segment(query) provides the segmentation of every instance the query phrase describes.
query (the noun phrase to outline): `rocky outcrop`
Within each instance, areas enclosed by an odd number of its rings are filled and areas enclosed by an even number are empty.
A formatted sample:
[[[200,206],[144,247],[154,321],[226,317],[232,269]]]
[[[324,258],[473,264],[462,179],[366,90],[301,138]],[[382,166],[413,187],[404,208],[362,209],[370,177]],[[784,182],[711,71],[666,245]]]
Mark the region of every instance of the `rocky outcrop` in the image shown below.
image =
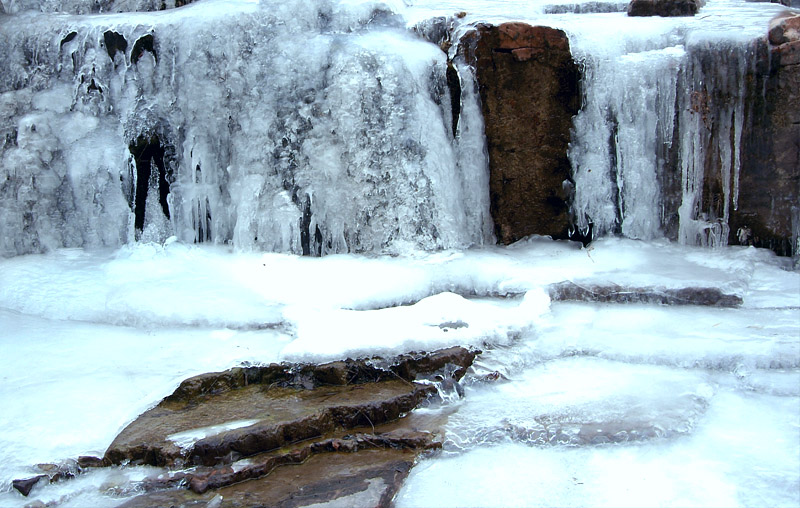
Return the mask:
[[[627,14],[634,17],[638,16],[642,17],[653,16],[669,17],[682,16],[694,16],[702,6],[704,2],[700,0],[632,0],[628,6]]]
[[[739,307],[743,302],[739,295],[723,293],[720,289],[711,287],[690,287],[677,289],[659,288],[645,288],[625,287],[613,285],[583,285],[569,281],[551,285],[548,289],[550,298],[555,301],[580,301],[604,303],[639,303],[669,305],[695,305],[721,307]]]
[[[458,51],[475,69],[482,104],[490,170],[490,203],[496,236],[500,242],[508,244],[531,234],[549,235],[555,238],[566,238],[570,227],[569,206],[571,188],[570,165],[567,154],[573,117],[579,109],[579,71],[571,55],[567,36],[561,30],[518,23],[506,23],[498,26],[480,25],[463,37]]]
[[[770,25],[768,36],[769,46],[759,63],[760,76],[754,82],[751,124],[743,140],[743,156],[738,208],[731,213],[731,244],[752,245],[771,249],[780,255],[797,255],[800,229],[800,15],[787,15],[776,18]]]
[[[319,365],[277,365],[232,369],[226,372],[201,375],[183,382],[174,393],[126,427],[106,450],[104,462],[108,464],[132,463],[167,467],[193,465],[211,466],[231,462],[343,429],[380,425],[398,419],[438,392],[433,385],[413,382],[420,376],[439,376],[459,380],[477,354],[462,348],[452,348],[429,354],[407,354],[380,367],[379,360],[350,360]]]
[[[168,397],[127,426],[110,445],[103,458],[85,456],[59,464],[38,464],[35,476],[13,480],[13,488],[27,496],[35,486],[74,477],[88,468],[128,464],[146,464],[164,469],[120,494],[147,492],[125,503],[125,507],[153,506],[301,506],[334,500],[350,505],[388,506],[420,453],[442,447],[437,433],[443,416],[408,415],[416,407],[444,397],[463,395],[459,382],[479,352],[455,347],[428,353],[411,353],[388,359],[376,358],[333,362],[321,365],[301,364],[278,364],[237,368],[188,378]]]

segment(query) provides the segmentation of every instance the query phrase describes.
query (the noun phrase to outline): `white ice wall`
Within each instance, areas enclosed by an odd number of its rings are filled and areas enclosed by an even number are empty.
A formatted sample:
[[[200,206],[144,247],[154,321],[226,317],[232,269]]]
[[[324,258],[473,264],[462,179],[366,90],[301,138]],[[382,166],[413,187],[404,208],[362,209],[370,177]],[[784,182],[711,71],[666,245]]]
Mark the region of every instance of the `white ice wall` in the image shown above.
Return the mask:
[[[475,118],[463,125],[464,140],[452,135],[449,91],[446,85],[446,55],[437,47],[414,37],[387,7],[363,2],[302,1],[253,3],[240,0],[214,0],[164,12],[82,17],[27,14],[0,18],[0,42],[12,51],[0,57],[0,140],[0,253],[10,255],[64,246],[118,245],[134,239],[130,199],[136,181],[127,145],[139,137],[156,135],[168,149],[170,223],[145,238],[159,241],[171,233],[188,242],[203,240],[273,251],[318,254],[353,251],[396,252],[409,248],[432,249],[480,244],[490,237],[485,156],[475,156]],[[103,39],[108,30],[123,36],[128,46],[110,57]],[[155,52],[135,50],[137,41],[152,35]],[[145,222],[163,222],[155,207]],[[465,93],[464,102],[476,101],[475,94]]]

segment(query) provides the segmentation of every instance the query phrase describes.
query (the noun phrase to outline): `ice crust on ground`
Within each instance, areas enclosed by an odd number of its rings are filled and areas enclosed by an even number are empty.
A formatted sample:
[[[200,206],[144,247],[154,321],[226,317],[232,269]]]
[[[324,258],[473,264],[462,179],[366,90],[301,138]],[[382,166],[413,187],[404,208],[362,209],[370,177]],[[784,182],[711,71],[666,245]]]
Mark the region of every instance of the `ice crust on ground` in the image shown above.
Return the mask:
[[[173,442],[184,451],[187,453],[196,442],[207,437],[212,436],[231,430],[247,427],[259,422],[261,420],[236,420],[220,424],[197,428],[173,434],[166,436],[166,439]]]
[[[325,361],[359,355],[387,355],[459,344],[484,349],[466,383],[467,393],[449,422],[445,454],[421,465],[400,497],[400,506],[424,506],[438,495],[460,505],[467,501],[446,488],[469,489],[447,475],[448,464],[458,464],[464,480],[485,475],[469,487],[477,504],[584,504],[590,495],[611,506],[620,500],[592,480],[600,469],[615,466],[600,476],[608,485],[634,484],[632,503],[651,506],[680,501],[700,506],[731,498],[733,505],[754,506],[760,495],[783,506],[796,498],[800,383],[800,273],[791,270],[791,260],[749,247],[706,248],[608,238],[583,249],[578,243],[532,238],[510,246],[436,252],[394,257],[343,255],[309,258],[280,254],[236,253],[226,247],[136,244],[114,251],[64,250],[0,260],[0,342],[2,346],[0,402],[5,410],[0,415],[0,505],[21,506],[30,501],[11,489],[10,480],[34,475],[33,464],[101,454],[126,423],[173,391],[185,377],[240,365],[284,361]],[[569,278],[580,283],[670,287],[705,286],[734,290],[744,299],[741,309],[549,302],[544,287]],[[37,487],[31,497],[68,506],[114,506],[130,496],[140,472],[136,468],[95,471],[75,481]],[[591,487],[563,489],[563,499],[524,488],[517,499],[506,487],[538,477],[536,462],[552,464],[560,486],[577,480]],[[716,482],[714,493],[694,490],[703,464],[713,467],[701,477]],[[503,385],[479,382],[482,375],[498,371],[510,380]],[[509,456],[529,467],[506,468]],[[563,439],[548,441],[545,427]],[[693,460],[690,471],[678,465]],[[650,480],[636,482],[646,471]]]

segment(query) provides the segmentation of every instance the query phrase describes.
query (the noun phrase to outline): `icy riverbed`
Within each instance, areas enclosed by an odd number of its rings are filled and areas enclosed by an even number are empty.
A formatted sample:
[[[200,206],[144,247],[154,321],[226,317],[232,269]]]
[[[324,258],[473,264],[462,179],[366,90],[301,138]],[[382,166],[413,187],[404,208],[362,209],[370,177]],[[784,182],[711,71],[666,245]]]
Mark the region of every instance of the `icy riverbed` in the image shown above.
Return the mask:
[[[800,278],[788,260],[754,248],[701,249],[657,242],[605,239],[586,249],[575,243],[534,238],[511,246],[412,254],[396,257],[333,256],[317,259],[278,254],[236,253],[221,247],[139,244],[112,251],[65,250],[0,260],[0,373],[0,506],[22,506],[36,499],[62,506],[117,506],[135,492],[136,481],[151,472],[146,468],[101,469],[71,481],[36,488],[27,499],[11,489],[10,480],[33,475],[33,464],[102,454],[115,435],[136,416],[168,394],[186,377],[247,362],[320,361],[366,354],[388,354],[460,344],[484,349],[448,422],[444,453],[421,461],[398,496],[398,506],[465,505],[795,506],[800,497]],[[599,284],[654,288],[715,287],[744,298],[740,309],[549,302],[546,285],[566,280],[585,285]],[[479,376],[497,370],[510,380],[483,384]]]

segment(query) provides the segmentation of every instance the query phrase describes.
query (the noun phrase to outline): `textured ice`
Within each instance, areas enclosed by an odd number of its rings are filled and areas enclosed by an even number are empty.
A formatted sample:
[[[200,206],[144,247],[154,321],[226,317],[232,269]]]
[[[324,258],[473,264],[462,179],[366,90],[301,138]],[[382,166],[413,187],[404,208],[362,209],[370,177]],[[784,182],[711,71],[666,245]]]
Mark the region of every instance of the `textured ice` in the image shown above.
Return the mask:
[[[451,20],[460,34],[479,21],[525,21],[564,29],[583,70],[584,106],[575,121],[571,158],[576,186],[574,214],[578,229],[645,239],[667,236],[688,244],[721,245],[727,241],[729,212],[737,206],[745,74],[752,65],[768,21],[782,7],[731,0],[709,0],[701,15],[688,18],[629,18],[610,2],[431,2],[206,0],[166,11],[78,16],[43,14],[38,11],[137,10],[147,2],[118,2],[107,8],[102,3],[10,0],[4,9],[17,15],[0,17],[0,42],[10,50],[0,56],[0,165],[5,182],[0,191],[0,254],[11,255],[65,247],[119,246],[137,239],[161,241],[172,235],[185,242],[233,243],[237,248],[319,255],[346,252],[404,252],[410,249],[459,248],[491,241],[482,121],[472,72],[456,61],[461,83],[461,115],[454,133],[446,75],[446,55],[435,45],[417,38],[409,28],[438,16],[467,13]],[[702,209],[702,163],[708,154],[717,154],[725,201],[719,211]],[[707,129],[703,100],[718,96],[726,98],[712,105],[714,132]],[[672,158],[679,161],[680,182],[673,175]],[[677,188],[679,202],[663,202]]]
[[[611,486],[647,472],[651,488],[639,490],[630,503],[650,506],[677,499],[701,505],[714,496],[692,491],[697,477],[678,465],[689,460],[715,467],[707,473],[737,504],[753,506],[758,496],[788,505],[798,469],[797,403],[800,396],[800,273],[788,270],[791,261],[752,247],[701,248],[658,242],[605,238],[586,250],[578,243],[532,238],[511,246],[429,252],[393,257],[338,255],[316,258],[270,253],[241,253],[222,246],[135,244],[114,251],[67,249],[0,260],[0,376],[0,491],[0,505],[21,506],[28,502],[9,487],[12,479],[34,475],[33,464],[101,454],[123,426],[171,392],[185,377],[238,365],[290,360],[319,361],[462,344],[484,349],[448,428],[450,456],[424,463],[401,498],[408,505],[428,505],[447,479],[436,475],[440,464],[458,463],[467,479],[479,474],[490,475],[470,487],[476,504],[515,504],[511,497],[500,497],[519,477],[504,467],[515,457],[535,475],[535,461],[551,464],[560,485],[575,477],[585,484],[597,473],[592,461],[618,470],[601,476]],[[737,292],[745,303],[737,309],[548,302],[545,286],[567,279],[581,283],[671,287],[706,286]],[[66,505],[114,506],[134,493],[137,470],[97,471],[77,481],[38,487],[32,498],[47,501],[65,498]],[[544,497],[540,504],[585,505],[585,491],[564,491],[564,498]],[[510,380],[504,384],[482,384],[476,378],[497,370]],[[593,484],[599,500],[615,504],[614,492],[602,492],[602,482]],[[752,409],[760,422],[741,422]],[[489,473],[483,460],[491,460],[498,476]],[[121,497],[105,496],[109,484]],[[436,489],[425,482],[428,475],[436,479]],[[749,471],[733,459],[758,467]],[[733,492],[731,484],[749,485]],[[453,504],[464,500],[453,493]]]
[[[469,392],[462,407],[449,419],[444,446],[446,452],[464,451],[479,446],[508,442],[518,442],[534,445],[559,445],[574,446],[632,442],[669,438],[690,433],[705,412],[714,389],[695,373],[660,367],[618,363],[592,358],[565,358],[539,365],[512,378],[513,382]]]
[[[0,252],[6,255],[78,246],[116,246],[137,239],[161,241],[173,234],[184,242],[234,243],[238,248],[310,254],[368,251],[400,252],[409,247],[430,249],[481,244],[490,237],[486,166],[475,92],[465,86],[463,135],[453,136],[445,53],[414,36],[384,3],[319,1],[301,2],[210,0],[163,12],[78,17],[24,14],[25,23],[10,15],[0,18],[2,44],[11,50],[0,57],[0,125],[4,140],[0,153],[5,183],[0,191]]]
[[[65,506],[115,506],[134,494],[147,468],[108,468],[35,490],[27,500],[11,489],[10,480],[35,474],[34,464],[101,454],[121,429],[190,376],[240,365],[287,360],[319,361],[462,344],[485,350],[465,382],[466,398],[452,404],[445,453],[420,463],[397,500],[399,506],[660,506],[797,506],[800,464],[800,276],[789,260],[755,248],[724,247],[727,211],[736,206],[738,140],[741,133],[741,76],[778,5],[711,0],[694,19],[627,18],[619,2],[397,1],[204,0],[162,12],[92,15],[52,14],[149,9],[147,1],[2,0],[0,26],[0,107],[0,407],[0,506],[22,506],[35,500]],[[573,150],[578,224],[630,238],[602,238],[590,246],[533,237],[508,247],[491,247],[483,128],[474,76],[463,62],[455,61],[461,81],[461,116],[454,134],[444,53],[409,30],[422,21],[459,12],[453,22],[460,34],[476,22],[520,20],[564,28],[585,72],[583,109],[576,120]],[[549,302],[546,287],[565,280],[576,284],[664,289],[705,286],[742,297],[741,309]],[[721,216],[702,215],[697,163],[709,149],[718,151],[728,192]],[[708,139],[688,92],[703,82],[733,99],[719,110],[719,125],[732,135]],[[681,213],[677,225],[662,215],[666,149],[681,150]],[[708,66],[707,47],[728,55],[722,66]],[[704,249],[666,242],[663,235],[718,248]],[[480,381],[495,370],[509,380],[493,383]],[[151,161],[149,176],[136,165]],[[294,254],[329,254],[320,260]]]

